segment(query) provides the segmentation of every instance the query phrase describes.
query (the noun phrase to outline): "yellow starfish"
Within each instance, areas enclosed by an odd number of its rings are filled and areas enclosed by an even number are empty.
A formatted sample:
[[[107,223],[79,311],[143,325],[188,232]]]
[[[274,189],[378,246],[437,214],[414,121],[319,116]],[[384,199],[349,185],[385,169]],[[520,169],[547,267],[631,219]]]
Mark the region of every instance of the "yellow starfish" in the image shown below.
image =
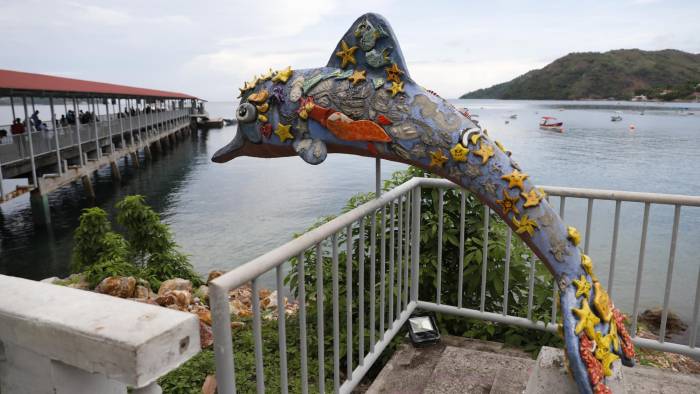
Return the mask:
[[[463,162],[467,161],[467,156],[469,152],[470,151],[461,144],[462,143],[457,143],[450,151],[451,155],[455,161]]]
[[[595,307],[603,321],[608,322],[611,320],[613,314],[612,309],[610,305],[610,300],[609,296],[605,290],[599,282],[594,282],[594,296],[593,303]]]
[[[575,327],[575,333],[578,335],[581,331],[585,331],[587,335],[590,339],[595,339],[595,325],[600,324],[600,319],[594,314],[590,307],[587,299],[582,299],[582,306],[580,309],[572,308],[573,313],[577,316],[579,320]]]
[[[357,46],[349,47],[343,39],[341,42],[341,49],[336,53],[336,57],[337,56],[341,58],[341,68],[345,68],[349,63],[356,64],[356,59],[355,61],[354,53],[358,48]]]
[[[590,276],[593,282],[598,282],[597,278],[594,273],[592,265],[592,261],[589,256],[585,255],[586,254],[581,254],[581,265],[589,276]]]
[[[397,64],[393,63],[391,67],[384,68],[387,74],[387,78],[386,79],[387,81],[396,82],[401,82],[401,75],[405,73],[404,72],[398,68]]]
[[[511,197],[508,193],[506,189],[503,189],[502,192],[503,196],[503,200],[496,200],[496,204],[500,205],[503,209],[503,214],[506,215],[511,211],[515,214],[519,214],[519,211],[516,205],[517,201],[519,200],[519,196]]]
[[[611,336],[611,340],[613,347],[614,351],[619,351],[620,344],[620,340],[618,335],[617,332],[617,328],[615,322],[611,322],[610,325],[609,336]]]
[[[256,106],[257,111],[260,113],[266,113],[269,109],[269,104],[266,102],[261,105]]]
[[[476,145],[478,141],[481,137],[482,136],[478,133],[473,133],[469,138],[473,145]]]
[[[516,234],[522,234],[526,232],[531,236],[535,233],[534,232],[538,227],[537,223],[533,220],[528,218],[527,214],[523,214],[520,220],[518,220],[514,217],[511,219],[516,226]]]
[[[516,168],[512,173],[505,175],[501,176],[501,179],[508,180],[509,184],[508,187],[510,188],[519,187],[522,191],[524,188],[523,181],[529,177],[527,174],[519,172]]]
[[[495,139],[494,143],[501,151],[505,153],[507,151],[506,149],[500,141],[496,140]]]
[[[431,157],[430,167],[431,166],[443,167],[444,163],[449,159],[442,153],[441,149],[430,153]]]
[[[574,246],[577,246],[580,242],[580,238],[581,238],[580,234],[576,228],[572,226],[568,226],[567,229],[567,236]]]
[[[541,199],[546,196],[542,190],[540,195],[534,187],[528,193],[522,192],[521,196],[526,200],[523,206],[525,208],[535,207],[540,204]]]
[[[485,143],[485,141],[482,141],[480,145],[479,149],[473,152],[476,155],[481,156],[482,160],[482,165],[486,163],[489,159],[491,157],[494,155],[494,150],[492,146],[488,144]]]
[[[611,366],[615,361],[619,359],[619,356],[612,352],[607,352],[601,361],[603,369],[603,372],[605,376],[612,376],[613,372]]]
[[[393,97],[397,94],[404,91],[403,88],[403,82],[393,82],[392,85],[391,89],[392,97]]]
[[[575,296],[577,298],[582,296],[586,299],[588,299],[590,294],[591,286],[590,282],[586,279],[585,275],[581,275],[579,280],[573,278],[572,282],[576,285],[577,289]]]
[[[361,81],[365,81],[366,79],[366,70],[354,70],[353,74],[347,79],[354,85],[359,82]]]
[[[285,125],[281,123],[278,123],[277,127],[274,132],[280,139],[282,143],[283,142],[284,142],[288,139],[292,139],[294,138],[291,132],[291,125]]]
[[[272,78],[272,82],[279,82],[286,83],[288,79],[292,76],[293,72],[290,65],[284,69],[277,71],[277,73]]]
[[[601,360],[606,353],[610,352],[611,339],[608,335],[604,335],[600,332],[595,332],[595,342],[596,344],[595,357]]]

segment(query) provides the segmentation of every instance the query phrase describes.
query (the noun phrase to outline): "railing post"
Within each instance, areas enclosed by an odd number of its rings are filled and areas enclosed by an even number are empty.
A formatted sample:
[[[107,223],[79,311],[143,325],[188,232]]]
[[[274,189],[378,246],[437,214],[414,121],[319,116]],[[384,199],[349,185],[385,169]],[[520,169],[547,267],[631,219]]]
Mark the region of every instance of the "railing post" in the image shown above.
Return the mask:
[[[375,198],[379,198],[381,195],[381,158],[377,157],[375,160]]]
[[[421,204],[421,187],[417,186],[413,191],[412,224],[412,236],[411,241],[412,245],[411,258],[411,273],[412,277],[411,290],[411,302],[418,302],[419,265],[420,255],[420,226]]]
[[[54,133],[54,137],[56,146],[56,153],[58,172],[61,176],[63,172],[60,151],[60,144],[58,135],[58,131],[56,125],[56,119],[54,105],[53,101],[53,97],[49,97],[50,108],[51,116],[52,128]]]
[[[109,102],[106,102],[105,104],[108,127],[109,141],[110,154],[114,154],[114,147],[112,131],[112,124],[111,126],[112,121],[110,117],[109,106]],[[104,99],[107,100],[109,99]]]
[[[97,121],[98,117],[97,116],[96,106],[95,101],[97,100],[93,98],[91,101],[92,105],[92,117],[93,127],[95,134],[96,159],[100,159],[102,155],[101,152],[101,148],[99,142],[99,131],[97,125]],[[88,108],[89,110],[89,105]]]
[[[34,155],[32,136],[32,127],[31,120],[28,115],[27,103],[26,102],[26,97],[22,97],[25,116],[26,130],[28,137],[30,153],[30,157],[32,172],[32,179],[34,187],[38,187],[37,179],[36,166]]]
[[[121,99],[122,98],[118,99],[118,105],[119,115],[118,117],[120,126],[121,144],[121,149],[124,149],[126,145],[125,144],[124,134],[123,115],[121,105]]]
[[[210,294],[210,303],[213,321],[212,326],[214,337],[214,347],[216,371],[217,389],[219,394],[235,394],[236,392],[234,363],[230,319],[230,307],[228,301],[228,292],[225,288],[217,285],[216,280],[209,284]],[[256,297],[253,298],[257,301]]]
[[[80,167],[84,166],[84,157],[82,149],[82,141],[80,131],[80,123],[79,110],[77,102],[77,98],[74,97],[73,100],[74,116],[74,120],[76,128],[77,139],[79,155],[79,159]]]

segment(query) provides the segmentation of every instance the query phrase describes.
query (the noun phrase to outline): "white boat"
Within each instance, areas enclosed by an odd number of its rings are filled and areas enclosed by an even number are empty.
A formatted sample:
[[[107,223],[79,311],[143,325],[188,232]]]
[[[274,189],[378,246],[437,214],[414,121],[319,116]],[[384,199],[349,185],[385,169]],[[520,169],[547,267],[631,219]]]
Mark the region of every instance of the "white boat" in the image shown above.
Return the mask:
[[[615,115],[611,116],[611,121],[613,122],[622,121],[622,119],[623,119],[621,115],[622,113],[621,111],[617,111],[616,110]]]
[[[556,118],[548,116],[543,116],[541,121],[539,125],[540,129],[545,130],[552,131],[560,133],[563,133],[564,129],[563,128],[563,122],[558,121]]]

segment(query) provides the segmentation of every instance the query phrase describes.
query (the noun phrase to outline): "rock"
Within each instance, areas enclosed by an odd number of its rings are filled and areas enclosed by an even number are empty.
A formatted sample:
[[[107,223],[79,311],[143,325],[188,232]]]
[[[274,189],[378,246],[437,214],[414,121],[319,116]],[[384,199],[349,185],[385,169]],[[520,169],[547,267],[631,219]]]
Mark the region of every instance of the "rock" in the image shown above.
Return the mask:
[[[192,283],[188,280],[177,278],[173,279],[170,279],[163,282],[162,283],[158,291],[158,296],[163,296],[166,292],[174,290],[192,292]]]
[[[224,274],[224,272],[223,271],[213,270],[208,275],[206,283],[208,284],[213,280]]]
[[[265,288],[259,291],[259,299],[262,300],[267,298],[272,294],[271,290]]]
[[[229,302],[230,310],[230,314],[240,317],[248,317],[252,316],[252,311],[250,306],[244,304],[239,300],[235,299]]]
[[[101,281],[95,289],[96,292],[122,298],[132,298],[135,290],[136,280],[134,277],[107,277]]]
[[[212,345],[214,341],[213,332],[211,327],[205,324],[200,321],[199,323],[200,331],[200,344],[202,349],[203,349]]]
[[[192,313],[196,314],[201,322],[202,322],[210,326],[211,326],[212,322],[211,311],[205,307],[195,307],[192,311]]]
[[[192,301],[192,297],[189,291],[181,290],[170,290],[164,294],[159,296],[155,299],[156,303],[162,306],[174,306],[180,310],[186,311],[188,307]]]
[[[40,281],[40,282],[44,283],[55,284],[55,283],[60,281],[60,278],[53,276],[55,277],[46,278]]]
[[[195,291],[195,295],[200,298],[203,302],[207,302],[209,297],[209,289],[207,285],[202,285]]]
[[[216,379],[214,375],[207,375],[201,390],[202,394],[216,394],[217,387],[217,383]]]
[[[245,327],[245,322],[235,321],[231,323],[231,328],[233,329],[237,329]]]
[[[133,297],[139,299],[151,299],[155,298],[155,293],[148,287],[143,286],[141,285],[137,285]]]
[[[640,316],[640,320],[645,323],[654,334],[658,335],[661,324],[662,312],[664,311],[660,308],[652,308],[644,311]],[[666,325],[666,338],[669,339],[671,335],[683,332],[687,329],[687,324],[684,323],[677,314],[669,310]]]

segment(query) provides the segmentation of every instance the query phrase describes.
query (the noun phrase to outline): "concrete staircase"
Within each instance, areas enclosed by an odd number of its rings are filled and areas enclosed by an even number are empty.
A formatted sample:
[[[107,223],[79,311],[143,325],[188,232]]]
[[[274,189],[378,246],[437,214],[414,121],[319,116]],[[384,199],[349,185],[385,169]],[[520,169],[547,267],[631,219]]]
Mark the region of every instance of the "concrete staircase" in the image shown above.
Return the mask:
[[[376,394],[402,393],[413,394],[487,393],[494,394],[532,394],[551,393],[574,394],[578,392],[565,367],[563,350],[544,347],[537,360],[533,360],[529,354],[516,349],[506,348],[499,343],[445,336],[439,344],[429,347],[416,349],[409,343],[403,343],[366,392]],[[700,393],[700,376],[682,374],[666,370],[637,366],[616,371],[616,379],[608,384],[615,393]]]

